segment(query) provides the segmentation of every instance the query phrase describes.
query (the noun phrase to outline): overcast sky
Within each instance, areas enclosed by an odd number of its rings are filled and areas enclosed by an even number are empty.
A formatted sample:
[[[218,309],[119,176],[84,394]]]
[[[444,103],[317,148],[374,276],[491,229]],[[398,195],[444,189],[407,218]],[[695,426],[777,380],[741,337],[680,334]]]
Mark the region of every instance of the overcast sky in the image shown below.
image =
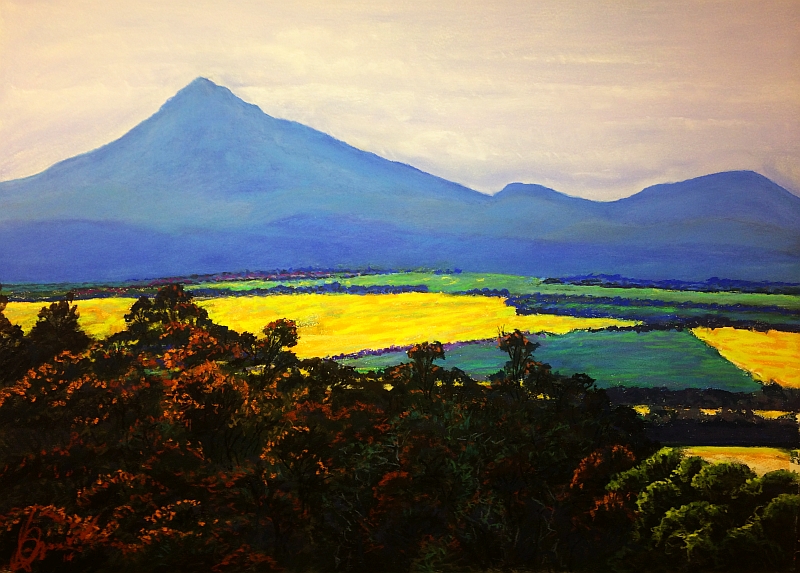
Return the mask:
[[[485,192],[495,192],[511,181],[541,183],[566,193],[596,199],[614,199],[637,192],[647,185],[733,169],[754,169],[800,195],[800,1],[746,0],[583,1],[485,0],[411,1],[163,0],[0,0],[0,181],[35,174],[55,162],[95,148],[117,138],[158,109],[164,101],[197,76],[205,76],[273,116],[300,121],[354,145]]]

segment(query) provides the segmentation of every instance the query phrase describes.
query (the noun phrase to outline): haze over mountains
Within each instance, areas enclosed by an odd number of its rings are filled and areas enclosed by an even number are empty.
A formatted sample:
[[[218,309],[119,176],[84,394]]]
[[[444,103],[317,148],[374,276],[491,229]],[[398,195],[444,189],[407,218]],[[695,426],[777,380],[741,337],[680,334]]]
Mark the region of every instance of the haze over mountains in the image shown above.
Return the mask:
[[[700,280],[714,276],[750,280],[800,281],[800,199],[756,172],[725,172],[674,184],[656,185],[623,200],[605,203],[570,197],[541,186],[513,183],[492,197],[356,148],[301,124],[273,118],[206,79],[199,78],[177,93],[157,113],[117,140],[94,151],[64,161],[33,177],[0,183],[0,282],[43,282],[112,280],[210,272],[309,267],[449,268],[553,276],[593,273],[620,274],[639,278]]]

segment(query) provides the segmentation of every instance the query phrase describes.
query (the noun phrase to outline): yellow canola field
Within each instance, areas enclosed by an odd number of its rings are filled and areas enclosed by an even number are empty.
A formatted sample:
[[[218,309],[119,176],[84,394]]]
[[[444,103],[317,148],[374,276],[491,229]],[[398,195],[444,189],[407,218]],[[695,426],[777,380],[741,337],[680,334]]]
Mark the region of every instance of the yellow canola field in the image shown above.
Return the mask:
[[[686,456],[698,456],[711,463],[734,462],[746,464],[759,475],[781,469],[800,472],[800,466],[790,464],[790,453],[786,450],[769,447],[744,447],[722,446],[695,446],[685,448]]]
[[[211,319],[240,332],[247,331],[259,335],[266,324],[279,318],[287,318],[297,321],[300,339],[295,350],[299,357],[340,355],[367,349],[378,349],[436,340],[444,343],[494,338],[500,329],[563,334],[572,330],[636,324],[631,321],[597,318],[580,318],[544,314],[540,315],[517,316],[513,307],[506,306],[502,299],[476,296],[462,296],[437,293],[404,293],[382,295],[310,294],[198,299],[197,303],[208,310]],[[131,298],[107,298],[76,301],[82,327],[91,335],[100,338],[125,329],[124,315],[136,300]],[[11,322],[20,325],[26,332],[34,325],[39,310],[48,303],[32,303],[10,302],[4,312]]]
[[[692,330],[694,335],[719,351],[720,355],[739,367],[750,372],[756,378],[764,382],[773,381],[783,386],[795,388],[800,388],[800,333],[785,332],[772,330],[762,332],[727,327],[718,329],[696,328]]]
[[[98,299],[79,300],[72,303],[78,306],[79,322],[86,333],[97,338],[103,338],[126,329],[126,324],[123,317],[134,303],[136,299],[130,298],[104,298]],[[50,306],[50,302],[9,302],[4,313],[11,323],[21,326],[24,331],[28,332],[36,322],[38,313],[43,306]]]
[[[312,294],[257,297],[230,297],[209,299],[200,302],[213,320],[239,331],[247,331],[259,334],[264,325],[278,318],[288,318],[297,321],[300,339],[295,350],[299,357],[340,355],[367,349],[378,349],[436,340],[444,343],[492,338],[496,336],[499,328],[534,332],[543,331],[555,334],[563,334],[576,329],[600,328],[613,325],[633,325],[632,321],[547,315],[517,316],[513,307],[505,306],[503,299],[475,296],[461,296],[436,293],[405,293],[382,295]]]

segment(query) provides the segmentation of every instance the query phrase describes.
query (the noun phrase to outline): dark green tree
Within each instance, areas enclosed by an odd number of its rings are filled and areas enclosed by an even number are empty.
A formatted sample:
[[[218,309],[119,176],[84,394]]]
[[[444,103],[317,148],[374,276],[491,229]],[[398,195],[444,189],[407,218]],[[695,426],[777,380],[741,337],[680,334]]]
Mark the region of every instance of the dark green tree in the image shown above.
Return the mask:
[[[679,449],[664,449],[637,466],[616,476],[608,486],[609,490],[635,504],[635,522],[630,546],[621,561],[629,568],[648,571],[784,571],[792,566],[796,543],[798,510],[800,506],[797,474],[783,470],[767,473],[759,478],[747,465],[736,463],[708,463],[697,457],[685,457]]]
[[[152,300],[144,296],[140,297],[124,317],[125,321],[134,327],[146,325],[161,324],[167,324],[177,322],[203,326],[207,326],[211,324],[207,311],[194,303],[192,295],[184,289],[183,285],[178,283],[164,286],[160,288]]]
[[[37,321],[26,337],[30,345],[30,350],[33,364],[39,364],[46,361],[64,351],[78,353],[86,349],[91,344],[91,339],[83,330],[78,322],[79,316],[77,305],[73,305],[74,293],[68,292],[64,299],[50,304],[39,311]]]
[[[436,387],[439,368],[432,363],[436,360],[440,359],[444,360],[445,356],[442,344],[437,341],[431,343],[427,341],[413,346],[407,351],[407,356],[412,360],[411,367],[411,380],[412,384],[422,391],[426,398],[431,398]]]
[[[207,311],[194,302],[192,294],[184,289],[182,284],[177,283],[160,287],[154,297],[141,296],[131,307],[130,311],[123,316],[128,326],[126,331],[115,336],[116,340],[136,341],[145,346],[172,344],[177,342],[186,343],[185,337],[189,331],[186,327],[198,327],[206,329],[223,341],[237,341],[241,339],[241,335],[211,321]],[[247,335],[253,340],[252,335]]]
[[[533,362],[533,353],[535,349],[539,347],[539,344],[531,342],[520,330],[516,329],[512,333],[507,333],[501,330],[498,340],[498,348],[508,354],[509,358],[505,365],[504,371],[507,378],[518,383],[520,383]]]
[[[8,297],[0,293],[0,386],[5,386],[17,380],[27,369],[29,362],[25,346],[24,333],[18,325],[13,325],[3,313],[8,303]]]

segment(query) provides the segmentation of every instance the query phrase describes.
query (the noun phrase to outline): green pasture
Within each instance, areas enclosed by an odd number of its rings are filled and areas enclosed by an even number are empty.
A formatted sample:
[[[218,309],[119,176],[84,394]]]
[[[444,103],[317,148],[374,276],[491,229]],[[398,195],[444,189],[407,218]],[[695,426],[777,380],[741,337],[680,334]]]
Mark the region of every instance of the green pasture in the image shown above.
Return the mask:
[[[299,288],[316,287],[337,283],[343,287],[408,286],[426,286],[430,292],[455,293],[484,289],[509,291],[510,295],[524,297],[514,302],[520,310],[576,316],[609,317],[642,321],[646,324],[662,325],[689,322],[704,324],[716,320],[766,325],[780,329],[800,329],[800,296],[758,293],[677,291],[652,288],[615,288],[592,285],[547,284],[537,278],[510,275],[471,273],[467,272],[448,274],[415,271],[386,274],[374,274],[349,277],[342,275],[320,279],[262,280],[241,280],[201,283],[189,288],[239,292],[283,286]],[[552,299],[544,300],[524,299],[525,295],[542,295]]]
[[[453,293],[485,288],[498,290],[507,289],[512,296],[537,293],[557,295],[578,295],[598,297],[617,297],[634,300],[655,300],[677,304],[690,302],[723,305],[776,306],[789,310],[800,311],[800,296],[792,295],[757,293],[680,291],[651,288],[616,288],[591,285],[544,284],[539,278],[522,276],[464,272],[456,274],[439,274],[431,272],[400,272],[389,274],[374,274],[351,277],[333,277],[321,279],[304,279],[273,281],[263,280],[239,280],[199,283],[188,288],[223,289],[234,291],[246,291],[256,289],[268,289],[279,285],[296,287],[317,286],[337,282],[344,286],[391,286],[426,285],[431,292]]]
[[[412,271],[387,274],[369,274],[349,277],[344,273],[325,278],[309,279],[265,280],[259,279],[210,281],[187,285],[187,290],[214,290],[240,292],[284,286],[291,287],[315,287],[337,282],[344,287],[403,286],[425,285],[431,292],[455,293],[480,289],[500,290],[505,289],[513,296],[533,294],[614,298],[631,301],[631,305],[619,305],[620,317],[625,317],[635,305],[638,312],[649,312],[636,305],[636,301],[653,300],[662,302],[668,312],[669,306],[689,303],[757,306],[779,308],[800,321],[800,296],[783,294],[681,291],[652,288],[618,288],[590,285],[546,284],[539,278],[523,276],[465,272],[448,274]],[[92,288],[89,284],[54,285],[34,284],[3,285],[4,294],[32,299],[62,296],[68,291]],[[118,282],[103,284],[107,288],[118,289],[116,296],[135,296],[155,293],[155,287],[131,283]],[[774,309],[769,316],[746,316],[750,320],[761,320],[768,323],[777,321]],[[706,309],[698,309],[695,314],[715,314]],[[579,304],[572,301],[559,301],[558,305]],[[726,316],[735,310],[725,308]]]
[[[669,331],[625,332],[604,331],[598,332],[576,331],[562,336],[538,336],[531,338],[541,344],[534,354],[536,360],[550,364],[554,370],[567,374],[582,372],[596,379],[599,387],[625,386],[630,387],[665,387],[671,389],[700,388],[714,388],[737,392],[756,392],[761,386],[752,377],[723,358],[714,350],[688,332]],[[452,368],[456,367],[479,379],[485,379],[503,368],[507,356],[497,349],[494,342],[466,344],[448,348],[444,361],[438,362],[441,366]],[[379,369],[409,361],[404,351],[380,355],[341,359],[341,363],[365,370]]]
[[[695,319],[701,322],[716,318],[738,321],[758,322],[769,325],[783,325],[800,329],[800,313],[783,310],[769,312],[765,306],[762,310],[748,309],[744,310],[734,307],[706,308],[701,307],[673,306],[668,304],[646,305],[637,305],[635,300],[630,300],[630,304],[615,304],[587,301],[576,302],[567,299],[551,303],[537,304],[533,301],[519,306],[536,312],[561,314],[575,316],[610,317],[641,321],[647,324],[657,324],[666,321],[678,321],[683,322]]]

